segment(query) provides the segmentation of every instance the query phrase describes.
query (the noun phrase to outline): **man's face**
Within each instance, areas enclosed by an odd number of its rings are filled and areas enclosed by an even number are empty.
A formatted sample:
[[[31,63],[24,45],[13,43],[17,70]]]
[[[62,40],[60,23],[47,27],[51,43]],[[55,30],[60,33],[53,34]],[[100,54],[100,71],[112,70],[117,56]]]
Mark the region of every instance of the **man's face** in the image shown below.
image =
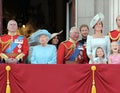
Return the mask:
[[[80,32],[83,38],[87,38],[87,36],[89,33],[89,31],[87,27],[82,27]]]
[[[74,29],[74,31],[70,33],[70,38],[74,40],[75,41],[77,41],[79,38],[79,34],[80,34],[78,29]]]
[[[9,32],[16,32],[16,31],[18,28],[16,21],[12,20],[8,22],[7,28]]]

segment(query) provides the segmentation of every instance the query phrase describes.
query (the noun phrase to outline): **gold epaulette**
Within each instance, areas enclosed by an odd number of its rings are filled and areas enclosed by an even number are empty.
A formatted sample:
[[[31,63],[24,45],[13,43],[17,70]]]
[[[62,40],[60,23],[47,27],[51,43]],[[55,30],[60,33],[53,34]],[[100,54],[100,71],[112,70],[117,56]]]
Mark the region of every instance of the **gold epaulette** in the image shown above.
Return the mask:
[[[3,42],[3,46],[5,43],[5,45],[2,49],[2,51],[6,49],[6,47],[8,47],[12,42],[12,40],[9,40],[6,42],[1,41],[2,44]]]
[[[1,40],[1,39],[0,37],[0,42],[4,47],[2,47],[2,51],[7,48],[5,47],[8,47],[8,45],[10,45],[12,41],[10,38],[9,40],[4,42],[4,41]],[[4,46],[4,45],[5,45],[6,46]]]
[[[72,43],[70,47],[66,47],[68,46],[64,43],[67,41],[65,41],[61,43],[65,46],[65,48],[69,50],[65,56],[64,58],[67,58],[72,51],[74,48],[75,50],[75,45],[73,44]]]
[[[65,47],[65,48],[69,49],[73,48],[74,49],[75,48],[75,44],[71,44],[69,48],[65,43],[66,42],[62,42],[62,43]]]

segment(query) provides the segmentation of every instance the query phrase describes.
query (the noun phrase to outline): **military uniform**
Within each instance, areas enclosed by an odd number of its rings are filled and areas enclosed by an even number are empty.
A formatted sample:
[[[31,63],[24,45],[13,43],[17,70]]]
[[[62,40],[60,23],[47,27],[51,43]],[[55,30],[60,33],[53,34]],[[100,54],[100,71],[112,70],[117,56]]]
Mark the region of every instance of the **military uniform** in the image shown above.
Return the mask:
[[[24,62],[22,61],[27,57],[28,53],[28,48],[29,50],[27,38],[23,36],[17,35],[12,36],[10,35],[2,35],[4,36],[0,36],[0,58],[1,60],[5,59],[3,60],[10,58],[16,59],[19,60],[23,60],[20,62]]]
[[[120,40],[120,31],[118,30],[112,30],[114,31],[110,31],[109,34],[109,35],[111,42],[113,41],[117,41]]]
[[[79,45],[83,47],[84,51],[84,53],[87,57],[88,63],[89,61],[89,59],[86,52],[86,45],[87,37],[86,39],[82,38],[83,39],[78,41]]]
[[[60,43],[57,53],[57,63],[60,64],[70,64],[68,63],[73,64],[83,64],[88,62],[87,58],[85,54],[86,51],[85,51],[84,47],[81,48],[78,43],[77,41],[77,43],[70,39],[65,41]],[[75,52],[75,48],[76,49],[80,50],[77,52],[79,52],[76,57],[72,60],[70,58],[73,54]]]

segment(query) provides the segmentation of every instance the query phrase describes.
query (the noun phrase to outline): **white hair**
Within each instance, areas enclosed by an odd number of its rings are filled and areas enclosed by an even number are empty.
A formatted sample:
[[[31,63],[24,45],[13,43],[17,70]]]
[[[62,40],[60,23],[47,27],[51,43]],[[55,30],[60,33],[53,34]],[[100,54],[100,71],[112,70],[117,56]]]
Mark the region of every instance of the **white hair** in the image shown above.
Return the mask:
[[[77,29],[80,30],[78,28],[74,26],[75,27],[71,27],[70,32],[71,33],[75,32],[73,31]]]

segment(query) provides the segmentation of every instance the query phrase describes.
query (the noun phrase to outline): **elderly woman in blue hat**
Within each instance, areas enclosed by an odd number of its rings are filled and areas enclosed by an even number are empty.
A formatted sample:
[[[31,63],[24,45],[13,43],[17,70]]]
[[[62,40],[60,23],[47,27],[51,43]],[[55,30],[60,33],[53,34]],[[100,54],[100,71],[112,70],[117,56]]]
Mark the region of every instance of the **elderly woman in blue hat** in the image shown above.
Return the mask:
[[[103,28],[103,23],[104,15],[102,13],[98,13],[98,14],[94,16],[90,23],[90,27],[94,30],[94,34],[92,35],[88,35],[87,38],[87,54],[90,59],[89,64],[96,64],[98,63],[94,61],[95,57],[95,52],[98,47],[102,47],[102,49],[103,49],[105,53],[105,57],[107,57],[110,53],[110,41],[109,36],[104,36],[102,32]]]
[[[51,35],[47,30],[43,29],[39,29],[39,30],[32,34],[31,37],[32,38],[34,42],[39,42],[39,44],[33,47],[31,58],[31,64],[56,64],[56,47],[53,45],[48,44],[49,39],[50,41]]]

